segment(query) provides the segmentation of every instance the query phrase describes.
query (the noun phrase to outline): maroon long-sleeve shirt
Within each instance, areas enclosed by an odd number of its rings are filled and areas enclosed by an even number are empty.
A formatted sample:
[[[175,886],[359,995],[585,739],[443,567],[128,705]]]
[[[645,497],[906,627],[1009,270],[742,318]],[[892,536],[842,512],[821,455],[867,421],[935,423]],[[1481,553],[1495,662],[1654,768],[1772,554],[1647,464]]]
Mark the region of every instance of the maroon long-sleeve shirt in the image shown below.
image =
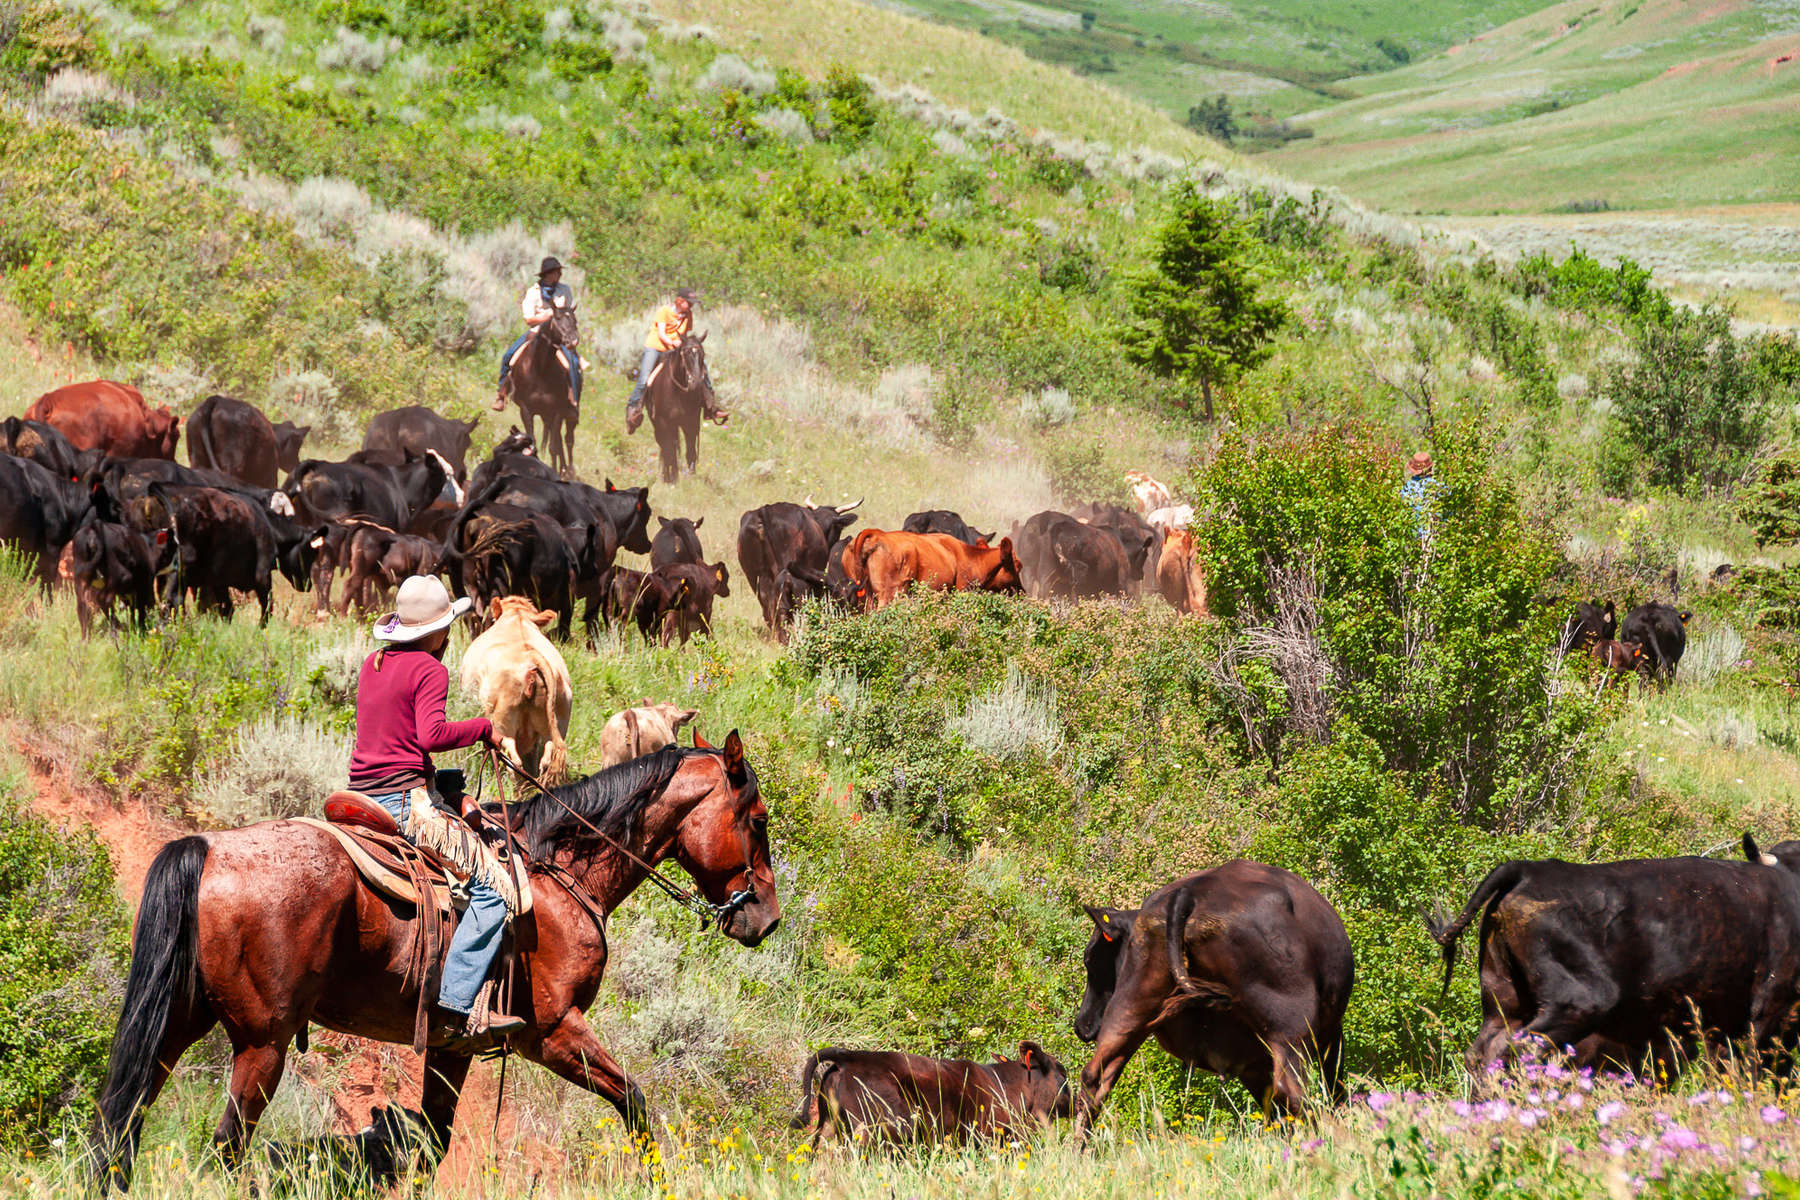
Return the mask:
[[[383,793],[431,786],[436,776],[430,754],[475,745],[491,734],[491,724],[485,717],[453,723],[445,719],[445,706],[449,682],[447,667],[429,652],[405,646],[390,646],[369,655],[360,671],[357,696],[357,736],[350,767],[350,787],[366,793]]]

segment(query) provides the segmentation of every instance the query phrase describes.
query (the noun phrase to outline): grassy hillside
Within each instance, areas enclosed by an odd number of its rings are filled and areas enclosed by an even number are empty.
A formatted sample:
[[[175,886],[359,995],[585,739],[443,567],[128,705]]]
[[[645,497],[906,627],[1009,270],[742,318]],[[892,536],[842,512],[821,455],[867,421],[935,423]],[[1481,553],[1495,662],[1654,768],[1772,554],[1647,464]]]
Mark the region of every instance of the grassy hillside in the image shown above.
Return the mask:
[[[1483,5],[1461,0],[1439,0],[1400,8],[1349,3],[1183,4],[1157,0],[1022,0],[1000,4],[958,0],[896,0],[883,6],[972,30],[1018,48],[1035,59],[1069,68],[1184,121],[1190,106],[1224,92],[1241,109],[1284,115],[1317,105],[1320,96],[1341,96],[1335,80],[1385,70],[1431,53],[1532,9],[1532,0]],[[857,15],[847,23],[866,27],[874,22]]]
[[[1746,826],[1768,840],[1800,828],[1800,721],[1785,686],[1798,661],[1791,548],[1761,545],[1736,513],[1735,478],[1662,478],[1625,419],[1654,354],[1700,410],[1758,396],[1707,462],[1755,461],[1791,438],[1792,345],[1709,337],[1698,368],[1658,340],[1689,330],[1634,273],[1459,258],[1325,194],[1197,167],[1255,234],[1246,253],[1294,313],[1268,360],[1223,397],[1217,427],[1178,408],[1180,393],[1119,360],[1117,330],[1181,161],[1125,144],[1155,116],[1030,72],[982,85],[1016,54],[934,25],[935,76],[901,74],[905,41],[858,43],[814,9],[696,9],[668,25],[629,5],[400,8],[301,4],[98,7],[95,26],[58,7],[0,7],[0,381],[12,409],[71,374],[128,375],[180,409],[215,385],[321,425],[320,453],[351,448],[369,411],[412,399],[483,419],[478,449],[505,429],[483,406],[518,288],[546,249],[573,262],[593,376],[576,455],[585,479],[649,480],[651,444],[622,436],[616,407],[647,308],[675,281],[699,281],[715,376],[740,418],[705,435],[699,472],[650,494],[658,512],[705,517],[701,540],[735,575],[714,636],[669,650],[616,639],[565,648],[576,688],[572,760],[592,764],[606,716],[647,696],[699,707],[705,735],[743,729],[767,796],[786,916],[781,935],[754,953],[696,934],[686,914],[642,895],[614,920],[614,971],[593,1016],[663,1119],[664,1181],[645,1170],[599,1103],[514,1063],[499,1153],[444,1183],[445,1193],[834,1196],[1357,1195],[1608,1194],[1643,1174],[1676,1196],[1778,1189],[1796,1154],[1776,1097],[1730,1076],[1689,1078],[1674,1097],[1608,1083],[1539,1085],[1472,1123],[1457,1062],[1478,1006],[1467,967],[1445,1004],[1419,907],[1456,901],[1496,859],[1732,851]],[[1242,853],[1302,870],[1346,913],[1362,970],[1349,1051],[1365,1099],[1305,1132],[1266,1130],[1247,1097],[1147,1049],[1129,1070],[1092,1155],[1047,1141],[813,1165],[786,1125],[797,1064],[824,1042],[986,1055],[1033,1036],[1080,1069],[1069,1017],[1081,987],[1082,901],[1133,902],[1171,876]],[[363,622],[310,617],[311,598],[282,592],[275,622],[170,620],[147,634],[80,640],[68,596],[45,601],[12,565],[0,574],[0,708],[11,734],[85,785],[202,830],[307,809],[341,778]],[[988,529],[1051,504],[1117,496],[1131,466],[1159,473],[1200,506],[1218,618],[1179,620],[1154,596],[1069,607],[979,596],[913,599],[868,618],[815,609],[785,649],[761,632],[729,551],[739,512],[770,499],[867,497],[864,524],[889,527],[913,507],[949,505]],[[1672,598],[1669,567],[1694,618],[1680,682],[1666,692],[1601,690],[1584,665],[1545,655],[1568,597]],[[220,1101],[218,1042],[195,1054],[147,1125],[144,1195],[246,1191],[198,1164]],[[361,1123],[335,1096],[398,1093],[392,1061],[351,1089],[355,1057],[316,1045],[285,1083],[268,1132],[302,1137]],[[29,1148],[0,1160],[0,1186],[39,1196],[72,1191],[81,1096],[21,1133]],[[1399,464],[1423,444],[1439,454],[1444,490],[1429,538],[1396,493]],[[1315,626],[1294,627],[1277,585],[1312,577]]]
[[[1792,201],[1792,180],[1783,167],[1800,149],[1792,108],[1800,42],[1800,19],[1786,5],[1686,4],[1676,0],[1572,0],[1520,18],[1405,68],[1340,83],[1355,98],[1296,116],[1317,133],[1313,140],[1288,146],[1269,160],[1284,171],[1337,184],[1384,207],[1413,211],[1545,212],[1572,205],[1662,209]]]

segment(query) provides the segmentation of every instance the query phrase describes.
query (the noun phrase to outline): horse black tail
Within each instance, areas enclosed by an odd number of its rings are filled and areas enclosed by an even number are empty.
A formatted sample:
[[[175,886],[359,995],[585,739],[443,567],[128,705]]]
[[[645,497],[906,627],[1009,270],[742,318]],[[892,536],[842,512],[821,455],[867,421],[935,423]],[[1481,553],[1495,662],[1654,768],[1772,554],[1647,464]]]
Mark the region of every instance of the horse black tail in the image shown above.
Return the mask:
[[[91,1151],[100,1186],[128,1187],[145,1102],[156,1078],[173,1014],[191,1020],[203,1004],[198,979],[198,904],[200,880],[208,852],[208,842],[192,835],[168,844],[157,856],[147,875],[133,940],[133,952],[121,1014],[112,1043],[106,1077],[100,1093]]]
[[[1442,948],[1445,970],[1441,999],[1447,995],[1456,964],[1458,938],[1477,914],[1512,891],[1524,878],[1529,862],[1514,860],[1502,864],[1493,869],[1478,886],[1461,913],[1453,920],[1445,921],[1441,915],[1435,919],[1427,915],[1426,922],[1428,933]]]

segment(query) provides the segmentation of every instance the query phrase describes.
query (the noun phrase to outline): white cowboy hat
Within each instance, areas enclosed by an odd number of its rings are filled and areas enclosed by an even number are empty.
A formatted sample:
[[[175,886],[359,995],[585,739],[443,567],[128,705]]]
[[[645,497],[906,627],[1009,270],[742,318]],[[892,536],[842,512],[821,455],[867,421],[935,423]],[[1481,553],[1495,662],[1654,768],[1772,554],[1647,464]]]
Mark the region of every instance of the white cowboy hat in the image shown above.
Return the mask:
[[[472,608],[473,601],[467,597],[452,600],[444,584],[437,577],[415,575],[405,580],[397,590],[396,610],[377,622],[372,632],[377,641],[392,643],[409,643],[446,628]]]

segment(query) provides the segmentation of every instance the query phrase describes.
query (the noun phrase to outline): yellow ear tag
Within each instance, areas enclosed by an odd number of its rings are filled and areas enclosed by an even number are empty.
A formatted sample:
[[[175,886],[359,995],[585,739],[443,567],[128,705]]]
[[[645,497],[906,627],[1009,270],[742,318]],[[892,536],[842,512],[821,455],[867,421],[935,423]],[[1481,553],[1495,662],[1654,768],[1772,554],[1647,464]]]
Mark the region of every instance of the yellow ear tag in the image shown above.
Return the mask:
[[[1102,918],[1103,922],[1110,923],[1110,914],[1103,914]]]

